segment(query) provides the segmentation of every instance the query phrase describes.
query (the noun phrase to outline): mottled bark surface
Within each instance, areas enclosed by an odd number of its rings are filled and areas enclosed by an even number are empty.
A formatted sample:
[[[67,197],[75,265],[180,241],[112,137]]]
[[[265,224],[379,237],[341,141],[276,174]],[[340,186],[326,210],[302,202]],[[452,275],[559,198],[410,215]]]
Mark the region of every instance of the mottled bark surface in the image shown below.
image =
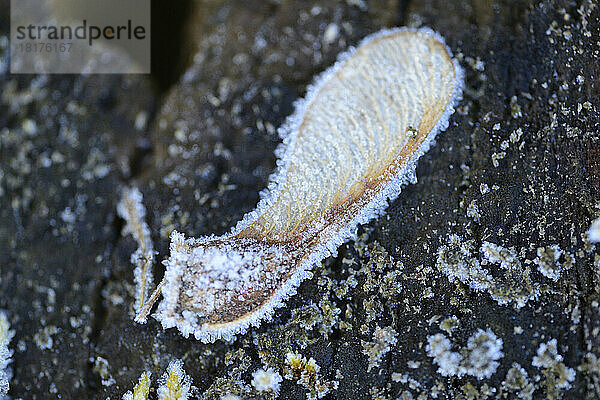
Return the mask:
[[[600,398],[600,253],[587,241],[585,233],[600,210],[600,112],[600,7],[594,2],[389,1],[365,2],[201,1],[190,7],[185,38],[181,60],[163,60],[188,66],[167,93],[158,92],[147,76],[17,76],[6,74],[7,47],[0,48],[2,65],[0,111],[0,309],[7,310],[15,334],[10,397],[28,399],[77,398],[120,399],[146,370],[158,378],[172,359],[181,358],[201,397],[215,400],[230,392],[244,398],[271,398],[251,385],[253,371],[270,367],[285,376],[287,352],[314,358],[321,370],[305,384],[283,378],[279,399],[305,399],[321,383],[327,399],[466,398]],[[341,246],[338,257],[326,260],[272,320],[229,343],[204,344],[163,329],[151,318],[145,326],[133,323],[133,267],[128,259],[137,246],[131,237],[123,237],[116,209],[121,185],[137,185],[142,192],[159,261],[168,255],[168,235],[175,229],[192,236],[224,232],[255,205],[275,164],[276,130],[315,75],[334,63],[337,54],[380,28],[400,25],[429,26],[442,34],[466,72],[464,97],[448,128],[418,164],[418,184],[406,186],[384,216],[361,228],[357,239]],[[476,341],[479,328],[502,340],[501,355]],[[7,5],[0,7],[3,34],[8,30]],[[444,354],[435,344],[435,339],[451,344]],[[162,278],[163,266],[157,264],[154,276]],[[454,353],[463,361],[447,363]]]

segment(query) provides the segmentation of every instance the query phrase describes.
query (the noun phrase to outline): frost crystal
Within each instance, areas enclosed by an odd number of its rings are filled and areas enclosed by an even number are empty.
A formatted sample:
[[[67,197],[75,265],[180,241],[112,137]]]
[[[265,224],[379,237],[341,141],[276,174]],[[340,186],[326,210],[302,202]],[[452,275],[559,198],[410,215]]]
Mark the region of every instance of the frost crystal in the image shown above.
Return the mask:
[[[109,364],[108,360],[99,356],[95,358],[93,370],[96,373],[100,376],[102,385],[107,386],[111,386],[116,383],[115,379],[112,376],[109,369]]]
[[[557,363],[563,360],[562,356],[558,354],[557,347],[557,339],[553,339],[546,343],[541,343],[537,351],[537,355],[533,357],[532,365],[539,368],[549,368],[553,366]]]
[[[488,378],[495,372],[500,363],[495,361],[503,357],[502,348],[503,342],[490,330],[484,331],[480,329],[469,338],[467,343],[468,355],[466,359],[466,373],[479,379]]]
[[[563,252],[558,245],[553,245],[546,247],[539,247],[537,250],[537,258],[533,260],[538,267],[539,272],[548,278],[557,281],[559,278],[563,270],[571,266],[573,258],[571,255],[565,254],[564,257],[567,261],[567,265],[563,265],[559,260],[563,254]]]
[[[535,389],[533,385],[529,382],[527,373],[524,368],[522,368],[520,364],[514,362],[512,366],[508,371],[505,379],[502,383],[504,389],[511,392],[515,392],[518,398],[524,400],[532,400],[532,395]]]
[[[220,397],[220,400],[242,400],[242,398],[234,394],[225,394]]]
[[[294,294],[301,281],[312,276],[310,269],[324,258],[336,253],[338,247],[354,233],[358,224],[365,223],[383,212],[389,201],[397,197],[403,185],[416,181],[415,169],[418,158],[428,150],[438,132],[447,128],[455,104],[461,95],[463,74],[440,36],[429,30],[394,29],[382,31],[367,38],[356,48],[340,56],[339,61],[322,75],[308,88],[306,98],[296,103],[296,110],[278,131],[284,142],[277,150],[278,166],[256,209],[245,216],[230,233],[220,237],[185,238],[175,231],[172,236],[170,258],[164,262],[167,268],[161,287],[163,298],[156,317],[165,328],[176,326],[184,336],[192,335],[205,342],[227,339],[272,316],[288,297]],[[325,38],[333,40],[335,31],[331,27]]]
[[[266,369],[268,370],[260,369],[256,371],[252,374],[253,378],[251,382],[252,386],[259,392],[268,391],[274,392],[276,396],[278,395],[282,378],[280,374],[271,368]]]
[[[588,237],[589,241],[593,243],[597,243],[600,242],[600,217],[593,221],[587,233],[588,233]]]
[[[534,298],[538,295],[539,291],[530,278],[530,270],[528,266],[522,264],[513,250],[488,242],[483,242],[480,250],[481,260],[474,256],[475,249],[471,241],[465,240],[454,234],[449,236],[447,244],[439,247],[438,252],[437,267],[446,275],[451,282],[457,279],[466,284],[472,289],[479,291],[486,291],[501,305],[513,302],[516,308],[522,308],[529,300]],[[500,272],[495,278],[484,265],[500,264]]]
[[[447,275],[449,280],[452,282],[456,279],[468,284],[472,289],[479,290],[484,290],[489,289],[490,283],[493,279],[490,273],[485,269],[481,267],[479,261],[472,256],[473,249],[471,244],[462,240],[458,235],[451,234],[448,239],[448,245],[441,246],[438,251],[437,267]]]
[[[193,389],[191,385],[191,378],[187,375],[183,369],[183,362],[180,360],[175,360],[170,362],[167,370],[160,380],[160,384],[157,390],[158,398],[160,400],[187,400],[192,393]]]
[[[134,276],[136,284],[136,295],[135,306],[136,314],[140,314],[148,298],[150,288],[153,284],[152,267],[154,260],[155,253],[154,251],[149,228],[145,221],[146,210],[142,202],[142,193],[135,187],[133,188],[124,188],[122,194],[122,198],[117,207],[117,214],[126,221],[122,234],[124,235],[131,234],[134,238],[138,245],[137,249],[131,256],[131,263],[135,265]],[[140,318],[136,318],[136,322],[145,323],[146,320],[145,316]]]
[[[428,354],[439,367],[437,372],[444,376],[461,376],[465,374],[473,376],[479,379],[488,378],[494,374],[499,364],[498,360],[503,357],[502,348],[503,342],[490,329],[486,330],[478,329],[468,340],[466,348],[462,348],[459,352],[452,351],[452,342],[443,334],[436,334],[428,337],[428,343],[426,350]]]
[[[440,333],[428,337],[428,345],[425,347],[428,354],[439,367],[437,372],[444,376],[462,375],[460,364],[462,360],[462,357],[458,352],[451,352],[452,344],[446,336]]]
[[[11,357],[14,352],[7,347],[14,335],[14,331],[10,329],[10,325],[6,314],[4,311],[0,311],[0,397],[8,393],[9,389],[9,382],[12,377],[12,373],[8,365],[8,364],[12,362]]]
[[[568,389],[575,376],[575,370],[566,366],[563,362],[563,357],[557,352],[557,339],[552,339],[546,343],[541,343],[537,351],[537,355],[533,357],[532,366],[543,369],[546,376],[546,382],[548,389],[548,397],[557,397],[549,395],[552,394],[558,389]]]
[[[306,357],[296,353],[289,352],[286,356],[285,378],[292,380],[303,386],[308,390],[307,397],[308,400],[314,400],[322,398],[333,389],[337,389],[338,385],[338,381],[328,381],[323,379],[319,373],[320,368],[315,359],[311,357],[307,361]]]
[[[459,320],[456,316],[452,316],[443,320],[440,324],[440,329],[445,330],[448,334],[452,335],[452,331],[456,329],[460,324]]]
[[[481,249],[481,251],[486,260],[492,263],[499,263],[502,268],[509,270],[515,265],[520,263],[515,253],[501,246],[488,242],[483,242]]]

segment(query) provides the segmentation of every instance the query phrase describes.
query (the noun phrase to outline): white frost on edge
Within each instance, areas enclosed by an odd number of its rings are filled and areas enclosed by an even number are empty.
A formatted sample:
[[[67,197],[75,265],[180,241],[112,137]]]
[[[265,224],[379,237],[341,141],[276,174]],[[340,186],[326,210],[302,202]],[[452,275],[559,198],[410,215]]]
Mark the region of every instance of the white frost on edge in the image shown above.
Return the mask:
[[[119,216],[125,220],[126,224],[123,228],[122,233],[124,235],[131,234],[138,245],[138,247],[135,252],[131,254],[130,261],[135,266],[134,273],[134,279],[136,284],[136,288],[134,304],[136,313],[140,312],[142,308],[140,300],[143,296],[144,303],[147,301],[153,282],[152,268],[155,254],[150,234],[150,230],[145,220],[146,210],[143,204],[143,196],[137,187],[123,188],[121,201],[117,204],[117,212]],[[146,319],[135,318],[137,323],[145,323]]]
[[[455,112],[455,105],[461,100],[464,83],[464,72],[445,43],[443,37],[429,28],[402,28],[385,29],[365,37],[358,45],[339,55],[336,63],[317,77],[312,85],[308,85],[306,97],[295,102],[295,110],[278,130],[282,142],[274,152],[278,158],[275,172],[270,176],[267,188],[261,192],[261,199],[255,209],[245,215],[229,233],[219,237],[213,235],[200,238],[185,238],[184,234],[174,231],[171,236],[170,257],[162,263],[166,266],[165,278],[166,282],[162,289],[163,300],[154,316],[162,325],[164,329],[176,326],[185,338],[192,334],[197,339],[208,344],[220,339],[229,341],[234,339],[235,335],[245,332],[250,325],[258,327],[262,320],[270,321],[276,309],[284,305],[284,301],[295,294],[301,282],[312,277],[312,267],[325,258],[336,255],[338,247],[353,236],[358,225],[366,223],[382,214],[390,202],[396,199],[405,184],[416,183],[416,162],[434,144],[435,136],[448,128],[450,116]],[[242,231],[263,214],[276,200],[285,182],[300,125],[309,106],[319,93],[326,82],[344,66],[345,62],[361,47],[378,38],[399,32],[418,32],[432,37],[439,41],[445,48],[453,62],[455,75],[454,87],[446,109],[420,147],[398,173],[394,179],[382,190],[343,228],[330,238],[328,242],[319,244],[312,253],[297,269],[284,285],[277,290],[271,299],[245,318],[214,329],[205,323],[199,330],[195,328],[195,318],[179,320],[168,314],[177,307],[180,282],[189,254],[183,249],[218,239],[228,239]]]

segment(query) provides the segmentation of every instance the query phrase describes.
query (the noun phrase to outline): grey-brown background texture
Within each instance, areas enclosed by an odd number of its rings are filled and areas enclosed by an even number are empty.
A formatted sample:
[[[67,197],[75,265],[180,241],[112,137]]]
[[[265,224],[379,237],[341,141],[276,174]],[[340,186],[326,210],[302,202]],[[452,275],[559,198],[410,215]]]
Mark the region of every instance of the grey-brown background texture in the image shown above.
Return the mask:
[[[0,8],[1,45],[0,108],[0,309],[6,309],[15,332],[10,397],[28,399],[120,399],[146,370],[158,378],[172,359],[181,358],[197,389],[197,398],[216,399],[230,391],[244,398],[270,398],[251,387],[252,372],[266,365],[282,370],[289,350],[317,360],[321,380],[339,383],[324,399],[391,399],[600,398],[600,251],[588,242],[585,233],[600,210],[600,8],[595,1],[378,0],[316,1],[273,0],[162,2],[153,9],[153,76],[31,76],[7,75],[8,0]],[[168,254],[168,236],[174,228],[191,236],[224,232],[254,207],[275,165],[276,130],[314,76],[334,63],[337,54],[383,26],[430,26],[443,36],[466,72],[464,99],[434,147],[419,161],[416,184],[407,186],[385,215],[360,229],[357,239],[342,246],[337,257],[325,260],[272,320],[228,343],[205,344],[181,337],[175,329],[164,331],[153,318],[143,326],[132,322],[133,274],[129,258],[137,244],[120,233],[124,222],[115,214],[121,186],[136,184],[142,192],[159,261]],[[442,376],[426,349],[430,336],[444,333],[457,351],[468,349],[468,339],[479,329],[490,330],[503,341],[501,363],[489,378]],[[492,285],[479,291],[452,276],[460,268],[478,263],[492,274]],[[555,338],[562,361],[548,368],[533,365],[539,347]],[[500,246],[514,258],[508,269],[486,259],[480,248],[485,242]],[[311,389],[284,378],[279,399],[305,399]],[[395,338],[392,345],[374,334],[383,328]],[[542,273],[545,269],[561,272],[556,282]],[[551,249],[560,250],[558,261],[543,255]],[[157,262],[155,276],[161,278],[163,267]],[[576,374],[569,383],[569,368]]]

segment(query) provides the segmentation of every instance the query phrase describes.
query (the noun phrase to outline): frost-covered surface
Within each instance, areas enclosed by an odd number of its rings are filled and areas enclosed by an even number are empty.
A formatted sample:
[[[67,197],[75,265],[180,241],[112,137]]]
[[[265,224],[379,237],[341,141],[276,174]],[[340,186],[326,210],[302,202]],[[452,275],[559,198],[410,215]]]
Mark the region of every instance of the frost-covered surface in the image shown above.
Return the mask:
[[[174,230],[171,240],[171,256],[166,262],[166,283],[162,290],[164,299],[156,316],[165,328],[176,326],[185,337],[191,334],[206,343],[220,339],[231,340],[235,334],[242,333],[251,325],[258,326],[263,319],[270,320],[274,312],[292,295],[303,280],[312,276],[310,269],[324,258],[337,253],[337,248],[354,234],[356,227],[383,213],[389,201],[395,199],[404,185],[416,181],[416,162],[430,147],[437,133],[446,129],[455,106],[462,95],[463,72],[440,36],[427,28],[419,30],[401,28],[381,31],[367,37],[358,46],[339,56],[338,61],[309,86],[306,97],[296,103],[296,110],[278,130],[283,142],[277,150],[278,167],[255,210],[245,215],[228,235],[185,239]]]
[[[0,310],[0,398],[7,394],[10,388],[10,381],[12,377],[12,371],[9,365],[12,361],[11,358],[13,351],[8,347],[14,335],[14,331],[10,329],[10,324],[5,311]]]
[[[485,378],[490,378],[495,373],[497,368],[501,364],[497,361],[504,356],[502,351],[503,343],[502,339],[498,338],[491,330],[485,330],[480,329],[468,338],[467,347],[467,352],[468,356],[465,357],[466,367],[466,373],[475,377],[481,380]]]
[[[188,400],[193,394],[196,389],[192,385],[191,377],[187,375],[183,368],[183,362],[177,359],[170,362],[165,372],[160,379],[156,391],[159,400]],[[143,372],[140,376],[138,381],[133,390],[127,391],[122,397],[123,400],[147,400],[149,395],[151,383],[151,372]]]
[[[543,275],[555,281],[559,279],[564,270],[571,268],[573,266],[575,258],[572,254],[567,254],[563,252],[558,245],[553,245],[546,247],[539,247],[537,250],[537,256],[534,262],[538,267],[539,272]]]
[[[502,382],[503,389],[510,393],[514,393],[519,399],[526,400],[531,400],[534,392],[535,388],[529,380],[527,371],[518,363],[513,363],[506,376],[506,380]]]
[[[311,357],[307,359],[306,357],[298,353],[289,352],[285,354],[284,375],[285,379],[293,381],[307,389],[306,398],[309,400],[314,400],[322,398],[331,391],[337,388],[339,383],[336,381],[329,381],[325,379],[320,372],[320,368],[315,359]]]
[[[459,353],[452,351],[452,342],[443,334],[439,333],[428,337],[428,343],[426,349],[428,355],[433,358],[434,361],[438,366],[437,372],[444,376],[462,375],[460,364],[463,358]]]
[[[535,356],[532,361],[533,366],[543,370],[549,384],[548,391],[549,397],[555,397],[560,394],[561,390],[570,388],[572,382],[575,378],[576,373],[574,369],[568,367],[562,362],[563,358],[558,352],[556,339],[552,339],[545,343],[541,343]]]
[[[598,399],[600,391],[600,302],[598,297],[600,252],[587,233],[600,208],[597,57],[599,30],[599,6],[590,1],[459,1],[237,1],[194,2],[183,54],[190,57],[180,80],[152,107],[145,76],[19,76],[0,72],[0,308],[8,310],[13,331],[10,397],[28,399],[118,399],[135,385],[144,370],[158,379],[174,356],[185,360],[185,369],[205,400],[265,398],[250,384],[254,370],[272,368],[283,376],[288,351],[316,361],[321,382],[339,382],[321,399],[346,400],[445,398],[528,399]],[[255,206],[275,166],[276,131],[314,76],[334,64],[337,55],[373,31],[401,25],[429,26],[442,34],[465,71],[465,94],[446,131],[417,165],[418,183],[407,186],[382,216],[359,230],[355,239],[341,246],[337,257],[324,260],[273,318],[229,343],[204,344],[164,329],[151,317],[143,327],[130,320],[135,291],[130,256],[137,244],[119,232],[124,224],[115,212],[122,186],[136,185],[142,191],[158,260],[168,257],[169,236],[174,229],[192,237],[225,232]],[[442,376],[425,349],[428,337],[443,332],[457,354],[479,328],[490,329],[503,343],[498,369],[488,378]],[[488,290],[479,291],[437,269],[437,251],[453,233],[470,245],[471,257],[507,290],[500,292],[509,302],[501,306]],[[362,341],[371,342],[377,326],[394,328],[398,341],[370,371]],[[564,252],[558,262],[564,267],[567,254],[574,257],[573,267],[563,269],[557,282],[543,275],[536,265],[537,249],[556,245]],[[563,360],[550,369],[533,366],[539,347],[553,339]],[[480,251],[485,241],[501,247],[518,258],[509,271]],[[306,400],[309,388],[284,377],[278,399]],[[0,71],[7,71],[8,39],[0,35]],[[33,337],[44,338],[52,328],[52,348],[40,348]],[[136,121],[143,110],[152,137]],[[569,368],[576,372],[568,388],[561,388]],[[523,307],[515,308],[520,292],[528,299]],[[115,380],[111,386],[102,385],[101,373]],[[156,263],[155,278],[161,278],[165,267]],[[180,42],[169,34],[168,46],[177,48]],[[94,369],[98,356],[108,361]],[[531,299],[529,287],[540,291]],[[153,50],[154,60],[166,59]],[[149,398],[158,386],[154,378]],[[8,16],[0,24],[8,29]]]

